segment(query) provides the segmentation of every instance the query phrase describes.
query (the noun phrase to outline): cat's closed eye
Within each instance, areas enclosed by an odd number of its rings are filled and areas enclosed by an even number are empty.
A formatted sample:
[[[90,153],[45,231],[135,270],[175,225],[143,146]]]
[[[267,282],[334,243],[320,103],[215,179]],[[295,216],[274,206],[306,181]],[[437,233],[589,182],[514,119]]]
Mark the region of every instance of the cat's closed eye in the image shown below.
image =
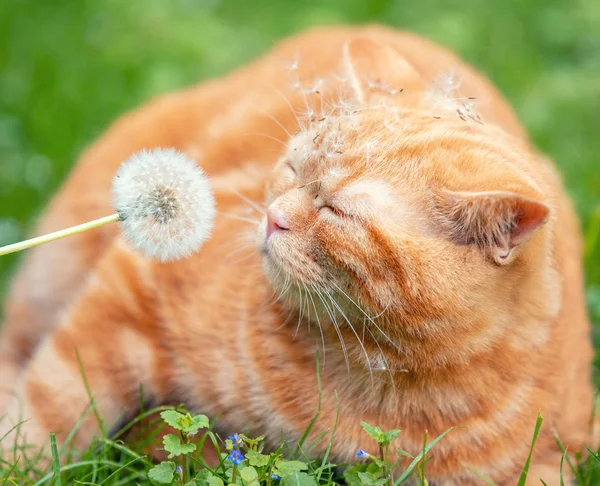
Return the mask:
[[[318,208],[318,212],[322,212],[326,211],[326,212],[334,215],[340,217],[344,217],[348,215],[342,211],[338,208],[334,206],[328,205],[323,205]]]

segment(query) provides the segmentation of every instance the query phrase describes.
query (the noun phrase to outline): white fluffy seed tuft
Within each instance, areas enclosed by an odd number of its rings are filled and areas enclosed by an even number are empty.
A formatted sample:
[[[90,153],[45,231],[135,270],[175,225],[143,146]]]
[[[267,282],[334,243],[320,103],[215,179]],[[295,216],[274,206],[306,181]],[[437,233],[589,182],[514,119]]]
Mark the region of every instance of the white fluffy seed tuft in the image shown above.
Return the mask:
[[[114,208],[121,217],[122,233],[132,246],[147,256],[165,262],[188,257],[197,251],[209,236],[213,225],[215,213],[215,203],[209,179],[203,171],[185,154],[172,149],[144,150],[133,155],[120,166],[113,180],[112,191]]]

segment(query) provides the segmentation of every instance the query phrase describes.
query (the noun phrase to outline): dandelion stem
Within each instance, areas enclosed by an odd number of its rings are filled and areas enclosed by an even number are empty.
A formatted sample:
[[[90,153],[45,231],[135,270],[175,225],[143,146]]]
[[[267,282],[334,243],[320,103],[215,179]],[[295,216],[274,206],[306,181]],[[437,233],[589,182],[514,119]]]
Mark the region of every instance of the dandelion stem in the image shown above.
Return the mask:
[[[50,242],[66,237],[81,233],[91,229],[97,228],[113,222],[116,222],[120,220],[119,214],[115,213],[115,214],[78,225],[41,236],[30,239],[6,246],[0,247],[0,256],[6,255],[34,247],[45,243]]]

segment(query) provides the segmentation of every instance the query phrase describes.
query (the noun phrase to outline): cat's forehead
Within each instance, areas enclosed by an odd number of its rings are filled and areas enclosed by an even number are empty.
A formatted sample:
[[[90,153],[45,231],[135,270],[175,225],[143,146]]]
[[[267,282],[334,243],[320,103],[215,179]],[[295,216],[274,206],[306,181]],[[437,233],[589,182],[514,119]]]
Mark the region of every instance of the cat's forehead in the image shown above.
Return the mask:
[[[319,161],[326,162],[335,160],[339,160],[344,153],[343,148],[347,145],[350,135],[347,127],[347,123],[342,123],[341,117],[333,117],[323,117],[319,120],[310,124],[298,131],[288,144],[287,156],[292,163],[301,164],[311,161]]]
[[[342,167],[362,170],[370,168],[376,169],[376,157],[385,155],[386,138],[393,135],[381,132],[388,131],[382,124],[373,123],[372,112],[367,116],[363,113],[355,113],[344,113],[340,115],[324,115],[301,128],[289,141],[286,156],[290,163],[298,169],[308,166],[315,170],[325,170],[331,167]]]

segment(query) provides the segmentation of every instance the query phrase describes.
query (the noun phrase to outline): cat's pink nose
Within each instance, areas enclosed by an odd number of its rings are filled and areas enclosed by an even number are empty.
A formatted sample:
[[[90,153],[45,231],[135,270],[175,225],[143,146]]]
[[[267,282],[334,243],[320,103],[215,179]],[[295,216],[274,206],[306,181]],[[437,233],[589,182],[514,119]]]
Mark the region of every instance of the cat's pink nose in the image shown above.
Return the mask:
[[[266,232],[267,238],[276,231],[284,230],[288,230],[290,228],[281,214],[271,209],[267,210],[267,211],[267,230]]]

